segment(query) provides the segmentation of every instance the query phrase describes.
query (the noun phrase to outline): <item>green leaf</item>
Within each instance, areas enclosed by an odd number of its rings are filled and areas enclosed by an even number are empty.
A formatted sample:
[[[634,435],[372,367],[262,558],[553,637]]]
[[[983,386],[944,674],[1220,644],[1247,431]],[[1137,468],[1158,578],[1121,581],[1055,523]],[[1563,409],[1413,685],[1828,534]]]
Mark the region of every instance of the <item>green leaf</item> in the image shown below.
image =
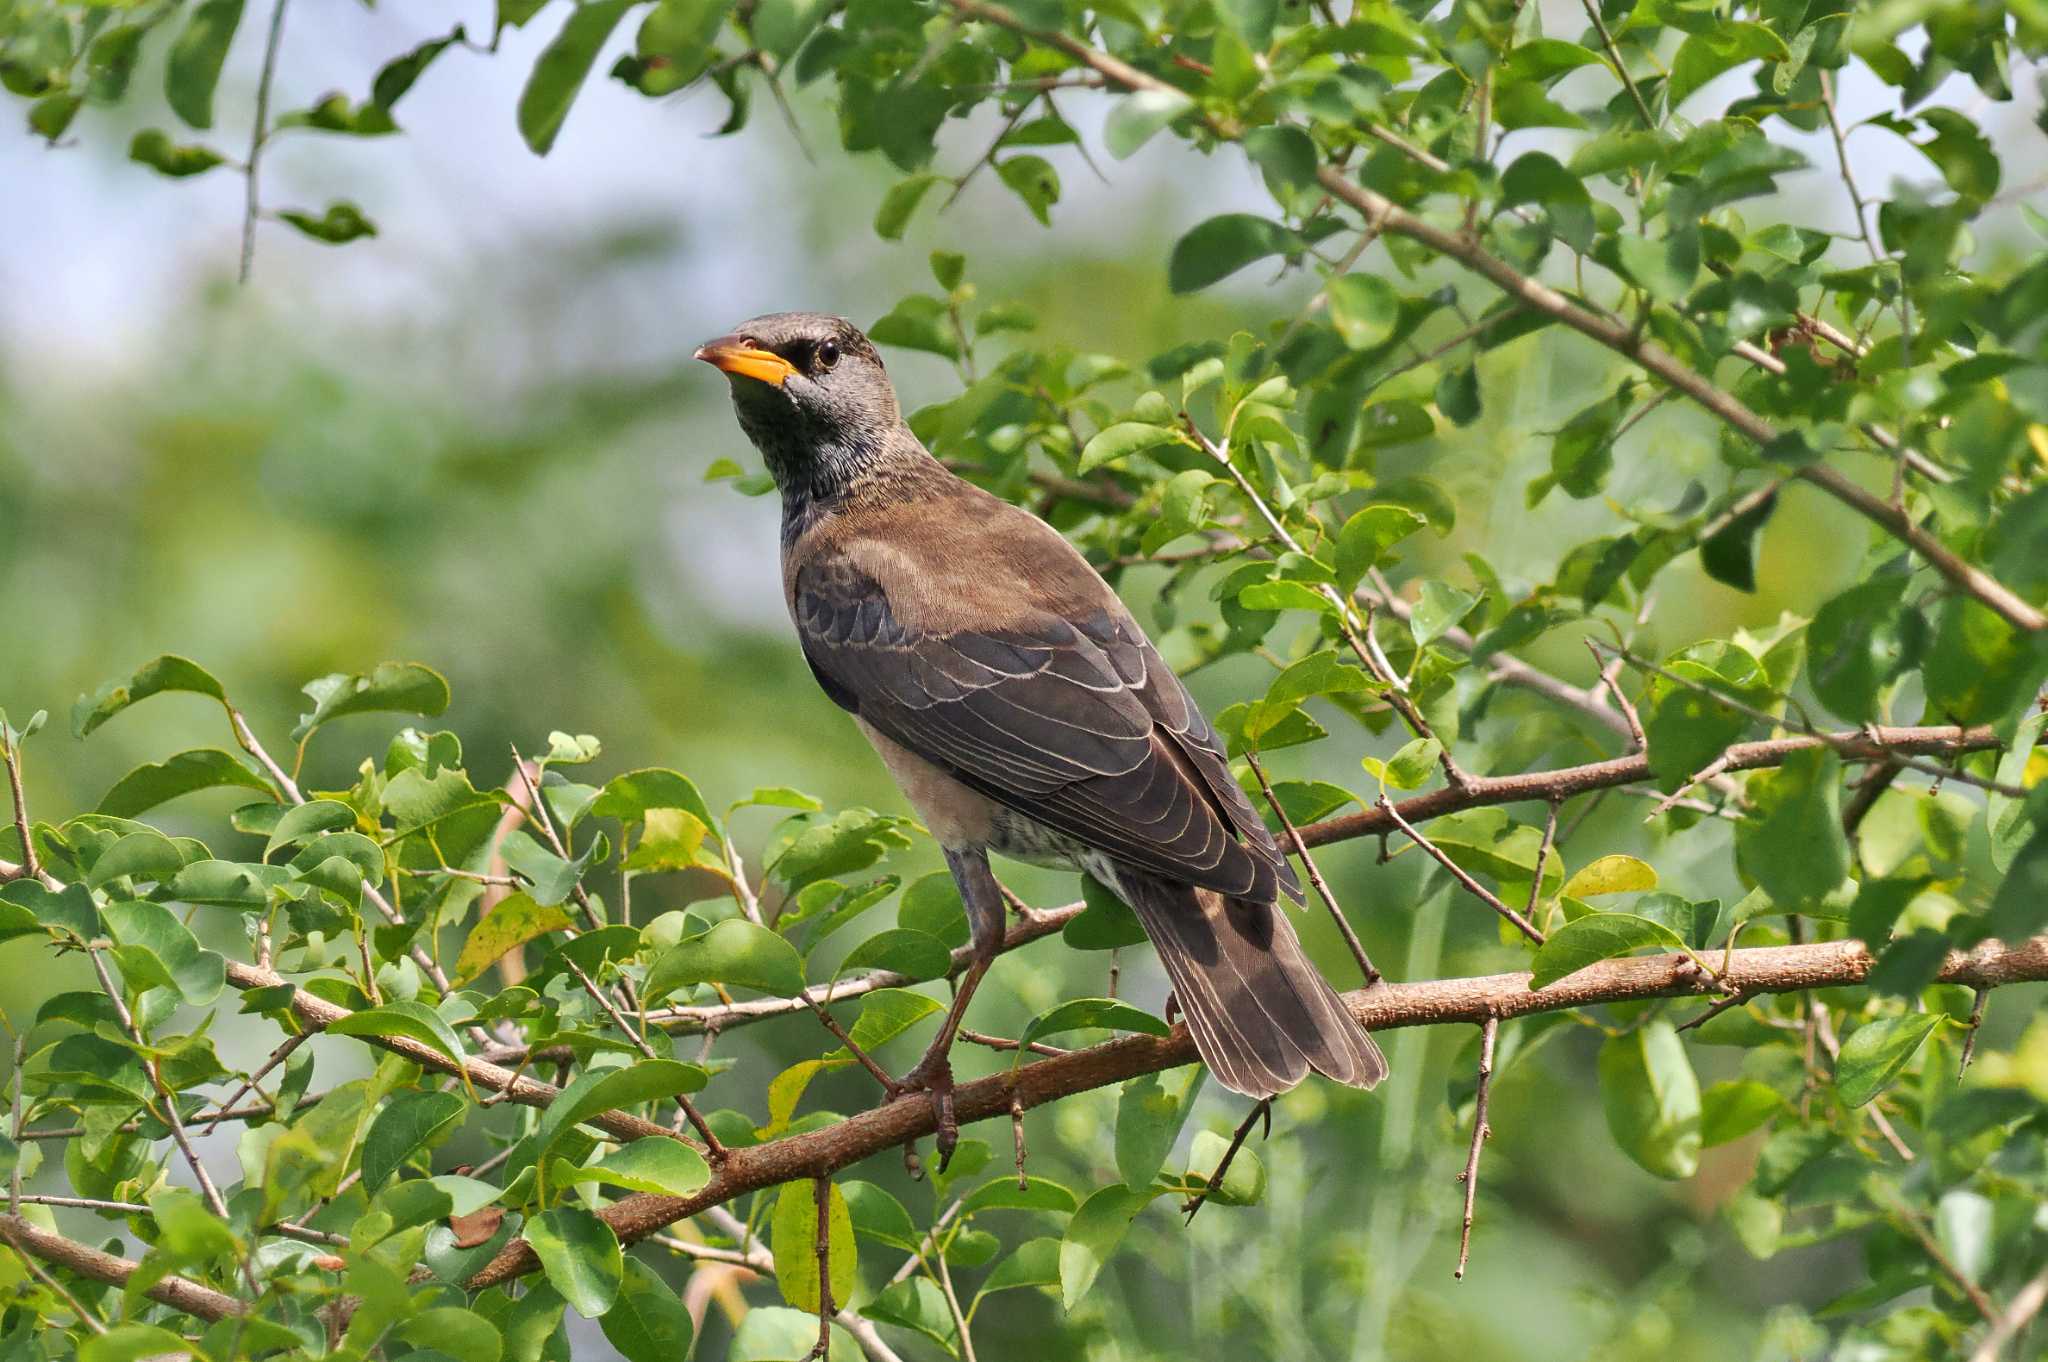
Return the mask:
[[[201,859],[188,864],[173,877],[166,890],[171,898],[179,902],[245,909],[260,909],[268,905],[270,890],[286,883],[291,876],[284,867]]]
[[[1815,748],[1790,753],[1778,770],[1752,780],[1747,787],[1758,817],[1739,824],[1736,830],[1737,863],[1775,903],[1792,912],[1833,892],[1850,872],[1849,848],[1842,828],[1840,802],[1841,760],[1831,749]]]
[[[243,0],[205,0],[194,9],[169,50],[165,72],[165,96],[171,108],[187,125],[204,130],[212,126],[214,94],[228,51],[243,12]]]
[[[407,1000],[394,1000],[381,1006],[356,1011],[331,1023],[325,1028],[328,1034],[370,1037],[403,1037],[420,1043],[460,1065],[465,1055],[455,1031],[435,1012],[423,1004]]]
[[[1270,189],[1277,193],[1283,190],[1301,190],[1314,186],[1318,159],[1315,143],[1307,132],[1288,124],[1274,124],[1251,129],[1244,135],[1243,142],[1247,155],[1260,169]]]
[[[1672,59],[1672,72],[1667,88],[1667,106],[1674,111],[1685,99],[1722,73],[1750,60],[1778,62],[1789,60],[1790,54],[1783,40],[1763,23],[1721,21],[1706,30],[1689,34]]]
[[[921,173],[897,182],[884,196],[873,224],[875,234],[885,240],[900,240],[910,217],[929,191],[943,177],[930,173]]]
[[[1747,1135],[1787,1108],[1785,1100],[1769,1086],[1755,1081],[1737,1081],[1713,1084],[1701,1096],[1701,1142],[1704,1148],[1728,1143]]]
[[[1697,1169],[1701,1137],[1702,1095],[1682,1043],[1670,1024],[1659,1018],[1632,1032],[1611,1038],[1601,1048],[1598,1065],[1602,1099],[1609,1129],[1623,1152],[1652,1175],[1669,1179],[1689,1178]]]
[[[1465,427],[1476,421],[1481,413],[1481,398],[1478,378],[1475,365],[1468,364],[1446,371],[1435,388],[1434,400],[1438,410],[1456,426]]]
[[[159,1357],[183,1358],[192,1356],[191,1349],[185,1338],[157,1325],[128,1323],[112,1326],[104,1333],[89,1337],[78,1350],[79,1362],[138,1362]]]
[[[950,360],[959,358],[960,349],[947,304],[944,300],[923,294],[912,294],[900,299],[891,311],[868,327],[870,338],[879,344],[931,353]]]
[[[2032,838],[2024,844],[2014,856],[1994,895],[1985,923],[1988,934],[2010,943],[2022,942],[2048,926],[2048,819],[2044,819]],[[2048,797],[2038,796],[2032,803],[2048,806]]]
[[[606,1338],[627,1362],[680,1362],[688,1356],[693,1343],[694,1330],[689,1309],[658,1274],[635,1258],[624,1260],[622,1281],[615,1303],[599,1322]]]
[[[1083,912],[1068,921],[1062,931],[1063,941],[1070,947],[1083,950],[1106,950],[1139,944],[1148,939],[1131,909],[1111,890],[1089,875],[1082,876]]]
[[[1195,100],[1181,91],[1168,89],[1145,89],[1122,96],[1113,107],[1105,123],[1103,133],[1104,143],[1114,159],[1123,160],[1132,155],[1171,121],[1195,108]]]
[[[547,934],[572,928],[575,923],[561,907],[541,905],[522,890],[503,899],[471,928],[452,971],[452,982],[458,986],[464,985],[480,976],[509,951]]]
[[[284,810],[271,830],[264,851],[266,860],[280,848],[307,841],[327,833],[355,829],[359,817],[353,807],[340,801],[328,799],[315,799]]]
[[[1627,234],[1615,239],[1615,246],[1620,264],[1629,277],[1652,297],[1662,302],[1675,303],[1682,301],[1690,291],[1700,269],[1700,242],[1698,230],[1688,227],[1675,227],[1661,240]]]
[[[1191,1146],[1187,1172],[1188,1181],[1211,1187],[1209,1199],[1223,1205],[1253,1205],[1262,1199],[1267,1186],[1267,1175],[1262,1161],[1254,1150],[1241,1146],[1233,1157],[1220,1183],[1216,1183],[1216,1172],[1229,1150],[1230,1138],[1214,1131],[1202,1131],[1196,1135]]]
[[[1929,1012],[1877,1019],[1863,1024],[1843,1040],[1835,1065],[1835,1085],[1838,1098],[1848,1107],[1860,1107],[1870,1102],[1897,1078],[1929,1035],[1942,1023],[1940,1013]]]
[[[1439,581],[1431,580],[1424,583],[1420,599],[1411,613],[1409,621],[1411,632],[1418,646],[1426,646],[1457,625],[1478,602],[1478,597]]]
[[[976,1293],[977,1298],[1001,1291],[1029,1287],[1052,1287],[1060,1284],[1060,1270],[1061,1240],[1049,1237],[1041,1237],[1024,1242],[1009,1256],[997,1264]]]
[[[201,694],[226,704],[225,693],[219,682],[209,673],[188,659],[174,655],[162,655],[143,665],[124,683],[108,683],[91,697],[80,696],[71,714],[75,737],[84,738],[113,716],[137,702],[165,692],[185,692]]]
[[[816,1313],[820,1306],[820,1281],[816,1249],[818,1222],[814,1183],[809,1178],[783,1183],[773,1208],[770,1230],[770,1246],[775,1258],[777,1284],[785,1300],[795,1309]],[[857,1248],[847,1204],[837,1185],[828,1183],[827,1238],[831,1294],[835,1303],[850,1300],[857,1281]]]
[[[185,794],[209,788],[237,787],[254,790],[274,798],[276,793],[266,779],[235,755],[218,749],[195,749],[176,754],[165,761],[138,767],[120,780],[101,800],[96,812],[129,819]]]
[[[637,1191],[680,1197],[692,1195],[708,1184],[712,1173],[703,1156],[691,1147],[675,1140],[644,1138],[622,1146],[597,1163],[578,1170],[579,1181],[584,1174],[594,1175],[595,1180]]]
[[[499,1362],[503,1351],[503,1338],[496,1326],[469,1309],[457,1306],[441,1306],[427,1309],[405,1320],[395,1331],[399,1337],[421,1349],[445,1355],[459,1362]]]
[[[711,831],[717,832],[719,825],[694,783],[686,776],[666,768],[646,768],[624,773],[608,781],[589,808],[592,815],[617,819],[628,824],[644,821],[649,810],[659,808],[678,809],[690,814]]]
[[[1118,1000],[1097,998],[1083,998],[1064,1002],[1036,1016],[1025,1028],[1017,1054],[1020,1059],[1031,1042],[1053,1035],[1080,1029],[1107,1029],[1163,1036],[1170,1030],[1162,1020]]]
[[[322,725],[337,718],[369,712],[399,712],[431,717],[444,713],[450,699],[447,681],[437,672],[419,663],[381,663],[368,675],[333,673],[309,682],[302,690],[314,703],[311,713],[301,715],[291,737],[300,741]]]
[[[850,952],[835,971],[835,976],[857,970],[882,969],[900,974],[913,983],[945,977],[951,970],[951,952],[944,942],[924,932],[906,928],[886,929],[866,939]]]
[[[1701,565],[1709,576],[1741,591],[1754,592],[1756,588],[1755,563],[1757,539],[1776,508],[1777,498],[1774,493],[1735,517],[1700,543]]]
[[[84,880],[89,888],[98,889],[117,879],[126,878],[142,882],[168,883],[184,866],[184,857],[176,842],[153,829],[143,828],[126,834],[98,854]]]
[[[807,1362],[819,1336],[816,1316],[785,1307],[757,1307],[749,1309],[734,1333],[725,1362]],[[833,1324],[829,1336],[829,1349],[825,1362],[863,1362],[865,1354],[844,1329]]]
[[[133,990],[139,991],[150,987],[171,986],[189,1006],[206,1007],[216,1000],[225,986],[225,959],[219,954],[203,949],[188,928],[166,908],[152,902],[114,902],[101,909],[102,919],[116,944],[111,952]]]
[[[1176,243],[1169,261],[1169,286],[1174,293],[1187,293],[1200,290],[1261,259],[1298,250],[1302,244],[1300,236],[1291,229],[1270,220],[1247,214],[1227,214],[1211,218],[1195,227]]]
[[[1385,344],[1392,336],[1400,317],[1401,300],[1393,286],[1376,275],[1353,273],[1329,279],[1325,285],[1331,323],[1347,346],[1355,350],[1371,350]]]
[[[962,1214],[971,1215],[985,1210],[1010,1209],[1041,1211],[1057,1215],[1070,1215],[1077,1209],[1078,1201],[1070,1190],[1061,1184],[1042,1177],[1032,1177],[1021,1187],[1012,1175],[1005,1173],[990,1180],[962,1200]],[[1188,1066],[1199,1073],[1201,1066]]]
[[[1050,225],[1050,208],[1060,199],[1061,185],[1056,169],[1044,158],[1034,155],[1014,155],[996,163],[998,178],[1023,200],[1030,213],[1043,225]]]
[[[1821,606],[1808,629],[1807,676],[1816,696],[1833,712],[1852,723],[1872,722],[1879,717],[1879,693],[1910,661],[1909,628],[1924,626],[1916,613],[1909,618],[1898,607],[1909,578],[1905,573],[1892,573],[1856,585]]]
[[[588,0],[575,6],[563,27],[538,58],[518,101],[517,122],[521,135],[535,154],[545,156],[552,146],[602,46],[635,0]]]
[[[547,1107],[529,1139],[532,1162],[543,1166],[548,1153],[579,1123],[602,1112],[646,1102],[657,1101],[702,1089],[708,1077],[703,1068],[677,1060],[643,1060],[623,1068],[585,1070]]]
[[[1366,506],[1348,519],[1339,533],[1335,557],[1337,584],[1347,594],[1356,587],[1368,571],[1389,561],[1389,550],[1397,543],[1426,525],[1424,518],[1405,506],[1376,504]]]
[[[434,1147],[460,1126],[469,1108],[462,1094],[452,1092],[408,1090],[398,1093],[373,1120],[364,1139],[361,1163],[363,1191],[372,1194],[416,1152]]]
[[[1384,761],[1370,755],[1361,759],[1362,768],[1385,784],[1404,790],[1417,789],[1426,782],[1441,756],[1442,749],[1440,741],[1433,737],[1414,739],[1405,744],[1390,758]]]
[[[587,1319],[599,1319],[611,1309],[622,1292],[624,1273],[621,1247],[612,1227],[591,1212],[572,1206],[559,1206],[528,1219],[522,1234],[539,1260],[548,1281],[578,1314]]]
[[[1164,445],[1179,442],[1182,438],[1179,432],[1167,427],[1139,422],[1121,422],[1106,427],[1091,438],[1081,452],[1077,471],[1084,475],[1120,459]]]
[[[1125,1236],[1137,1214],[1161,1192],[1157,1187],[1136,1191],[1120,1184],[1112,1184],[1093,1193],[1073,1216],[1062,1239],[1059,1255],[1059,1276],[1064,1306],[1070,1311],[1089,1290],[1103,1266]]]
[[[804,990],[803,964],[794,947],[775,932],[736,917],[677,944],[659,957],[646,975],[644,1002],[650,1006],[678,988],[710,982],[750,988],[778,997],[792,997]]]
[[[338,200],[330,203],[322,214],[316,216],[300,210],[281,210],[278,217],[307,236],[331,245],[340,245],[365,237],[373,237],[378,233],[375,225],[363,215],[357,205],[345,200]]]
[[[163,131],[155,129],[147,129],[135,134],[130,144],[129,160],[148,166],[169,177],[183,178],[199,174],[224,163],[225,158],[205,146],[174,144]]]
[[[948,1300],[938,1285],[929,1276],[919,1275],[888,1285],[860,1310],[864,1317],[921,1333],[952,1355],[958,1355],[958,1332]],[[957,1246],[967,1236],[978,1232],[970,1230],[954,1241]]]
[[[1535,955],[1529,988],[1541,989],[1592,964],[1645,947],[1669,951],[1684,950],[1685,943],[1674,931],[1660,923],[1627,913],[1593,913],[1569,922],[1552,933]]]
[[[1135,1190],[1148,1188],[1159,1174],[1190,1113],[1207,1071],[1202,1065],[1191,1065],[1163,1074],[1148,1074],[1126,1081],[1121,1090],[1115,1128],[1115,1148],[1118,1171],[1126,1187]]]

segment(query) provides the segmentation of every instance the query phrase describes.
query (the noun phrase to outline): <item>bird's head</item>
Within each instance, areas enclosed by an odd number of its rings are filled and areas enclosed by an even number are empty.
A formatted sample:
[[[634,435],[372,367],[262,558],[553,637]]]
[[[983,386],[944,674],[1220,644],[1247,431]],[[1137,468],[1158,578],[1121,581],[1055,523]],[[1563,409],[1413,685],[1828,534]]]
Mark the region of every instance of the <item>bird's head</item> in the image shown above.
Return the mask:
[[[815,495],[846,487],[882,455],[901,421],[897,400],[876,348],[858,328],[840,317],[805,313],[777,313],[758,317],[701,346],[694,356],[726,373],[740,424],[784,491]]]

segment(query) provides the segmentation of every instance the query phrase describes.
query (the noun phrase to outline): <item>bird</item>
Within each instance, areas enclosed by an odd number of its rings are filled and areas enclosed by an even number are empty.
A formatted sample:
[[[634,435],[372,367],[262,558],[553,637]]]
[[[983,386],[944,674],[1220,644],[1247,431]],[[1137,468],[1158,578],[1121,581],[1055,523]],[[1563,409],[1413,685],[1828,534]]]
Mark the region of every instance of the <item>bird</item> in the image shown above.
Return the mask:
[[[1004,941],[1005,900],[989,855],[1086,872],[1128,904],[1155,948],[1200,1057],[1225,1088],[1259,1100],[1279,1095],[1315,1071],[1349,1087],[1372,1088],[1388,1071],[1378,1046],[1307,957],[1280,900],[1304,901],[1293,870],[1235,778],[1215,730],[1114,591],[1066,538],[1042,520],[952,473],[911,432],[875,344],[838,316],[789,311],[756,317],[694,352],[726,375],[740,428],[759,451],[781,495],[781,560],[785,598],[804,657],[824,694],[853,717],[942,851],[971,923],[971,956],[932,1047],[892,1091],[931,1093],[943,1164],[953,1137],[949,1051],[972,995]]]

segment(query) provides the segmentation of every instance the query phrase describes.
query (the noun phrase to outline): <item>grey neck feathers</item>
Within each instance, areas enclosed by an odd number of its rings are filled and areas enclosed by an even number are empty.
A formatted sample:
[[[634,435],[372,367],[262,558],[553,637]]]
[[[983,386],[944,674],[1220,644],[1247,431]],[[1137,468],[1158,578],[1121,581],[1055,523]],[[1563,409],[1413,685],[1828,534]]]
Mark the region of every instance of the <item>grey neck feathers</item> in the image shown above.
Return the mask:
[[[943,467],[929,454],[907,426],[899,423],[893,429],[844,432],[829,440],[806,441],[784,427],[758,432],[749,430],[781,494],[783,506],[783,539],[790,542],[818,519],[857,501],[886,500],[909,494],[933,474],[945,475]]]

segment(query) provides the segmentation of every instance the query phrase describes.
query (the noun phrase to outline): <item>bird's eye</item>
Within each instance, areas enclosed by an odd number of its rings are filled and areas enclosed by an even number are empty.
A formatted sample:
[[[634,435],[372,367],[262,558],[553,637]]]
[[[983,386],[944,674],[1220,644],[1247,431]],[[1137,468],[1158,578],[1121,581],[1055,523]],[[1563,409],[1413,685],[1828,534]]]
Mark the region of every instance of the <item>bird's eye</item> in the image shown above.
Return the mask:
[[[821,371],[831,369],[839,359],[839,347],[834,340],[826,339],[817,346],[815,353],[816,366]]]

